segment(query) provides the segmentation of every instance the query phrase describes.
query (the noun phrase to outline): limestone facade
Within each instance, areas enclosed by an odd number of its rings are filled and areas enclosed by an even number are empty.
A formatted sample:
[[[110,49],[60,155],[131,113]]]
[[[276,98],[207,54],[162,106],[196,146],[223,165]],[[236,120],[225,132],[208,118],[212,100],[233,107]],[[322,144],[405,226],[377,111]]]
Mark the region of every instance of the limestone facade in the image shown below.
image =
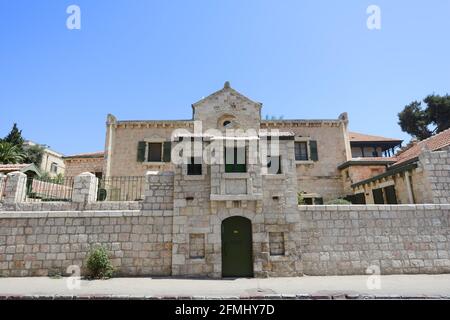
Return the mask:
[[[212,129],[223,132],[228,129],[253,130],[257,137],[261,131],[278,131],[291,133],[295,143],[304,143],[306,147],[305,154],[296,160],[293,167],[296,174],[298,191],[307,194],[315,194],[327,201],[346,195],[338,165],[352,158],[347,131],[348,120],[346,114],[341,115],[338,119],[330,120],[262,120],[261,115],[262,104],[251,100],[234,90],[227,83],[224,88],[192,105],[193,111],[192,120],[150,121],[119,121],[113,115],[108,115],[105,154],[104,176],[143,176],[148,171],[176,171],[175,165],[170,161],[165,161],[162,156],[156,161],[148,158],[149,144],[155,144],[160,143],[163,149],[166,142],[172,142],[172,148],[176,142],[173,138],[173,132],[180,129],[193,134],[197,123],[201,124],[200,135]],[[142,144],[144,158],[139,160],[139,148]],[[292,156],[296,155],[294,145],[291,145]],[[208,168],[208,176],[214,168]],[[216,187],[212,185],[208,187],[212,190]],[[204,147],[209,143],[204,141]],[[240,181],[234,181],[235,185]]]
[[[95,152],[97,153],[83,154],[68,156],[64,157],[65,173],[65,177],[74,177],[80,174],[85,172],[89,172],[94,174],[98,177],[102,177],[105,164],[104,156],[104,152]]]

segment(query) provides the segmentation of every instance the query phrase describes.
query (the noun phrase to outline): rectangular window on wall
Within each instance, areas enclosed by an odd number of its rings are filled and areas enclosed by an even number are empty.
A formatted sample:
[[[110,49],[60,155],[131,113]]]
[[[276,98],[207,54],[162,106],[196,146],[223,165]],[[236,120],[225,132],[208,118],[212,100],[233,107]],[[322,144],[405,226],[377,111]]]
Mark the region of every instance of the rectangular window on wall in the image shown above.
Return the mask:
[[[205,235],[203,234],[190,234],[189,237],[189,250],[190,258],[193,259],[201,259],[205,258]]]
[[[246,149],[244,148],[240,148],[234,147],[236,148],[225,148],[225,172],[228,173],[245,173],[246,171]]]
[[[191,157],[189,162],[187,166],[187,174],[190,175],[202,175],[202,165],[201,160],[202,159],[198,158]]]
[[[51,163],[50,171],[53,173],[57,173],[58,166],[57,163],[53,162],[54,163]]]
[[[384,192],[386,199],[386,203],[389,204],[397,204],[397,200],[395,188],[394,186],[389,186],[384,188]]]
[[[295,160],[298,161],[305,161],[309,160],[308,155],[308,149],[307,142],[295,142]]]
[[[281,161],[281,156],[268,156],[267,159],[267,166],[268,174],[282,174]]]
[[[384,202],[383,189],[379,188],[380,189],[375,189],[372,191],[374,200],[374,204],[384,204]]]
[[[148,161],[151,162],[161,162],[162,160],[162,143],[148,143]]]
[[[285,254],[284,239],[284,233],[282,232],[270,232],[269,235],[269,239],[270,255],[273,256],[282,256]]]

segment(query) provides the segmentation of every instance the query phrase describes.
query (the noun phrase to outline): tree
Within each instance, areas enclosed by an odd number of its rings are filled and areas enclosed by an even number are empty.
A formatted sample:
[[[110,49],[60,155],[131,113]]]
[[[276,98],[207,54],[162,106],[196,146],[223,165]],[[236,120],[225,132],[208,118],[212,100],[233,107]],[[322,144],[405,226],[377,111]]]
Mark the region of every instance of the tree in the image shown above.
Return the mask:
[[[16,123],[14,123],[13,127],[10,132],[3,140],[4,141],[12,144],[17,146],[21,149],[23,145],[24,141],[23,137],[22,136],[22,130],[19,130]]]
[[[399,119],[399,124],[402,130],[421,140],[431,137],[431,136],[449,128],[450,128],[450,96],[429,95],[422,101],[426,104],[426,108],[422,108],[422,102],[415,101],[406,106],[398,115]]]
[[[21,149],[18,146],[8,142],[3,141],[1,142],[0,143],[0,163],[5,164],[13,164],[20,163],[24,160],[25,155]]]
[[[24,162],[29,163],[34,163],[38,168],[41,164],[43,158],[44,152],[44,147],[40,145],[31,145],[33,146],[28,146],[24,148],[25,155]]]

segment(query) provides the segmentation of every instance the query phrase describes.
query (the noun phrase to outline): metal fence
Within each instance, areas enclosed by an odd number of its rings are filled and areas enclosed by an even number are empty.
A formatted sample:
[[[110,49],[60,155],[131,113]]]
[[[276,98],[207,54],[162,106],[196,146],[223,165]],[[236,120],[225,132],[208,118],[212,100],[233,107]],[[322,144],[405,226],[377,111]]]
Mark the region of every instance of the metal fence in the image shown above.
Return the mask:
[[[72,197],[74,181],[73,177],[68,177],[60,179],[56,178],[52,178],[44,179],[35,177],[33,178],[28,178],[26,185],[26,193],[25,202],[37,202],[60,201],[71,201]]]
[[[145,176],[139,176],[133,177],[108,177],[99,179],[99,184],[97,197],[97,201],[139,201],[143,200],[144,196],[144,186]]]

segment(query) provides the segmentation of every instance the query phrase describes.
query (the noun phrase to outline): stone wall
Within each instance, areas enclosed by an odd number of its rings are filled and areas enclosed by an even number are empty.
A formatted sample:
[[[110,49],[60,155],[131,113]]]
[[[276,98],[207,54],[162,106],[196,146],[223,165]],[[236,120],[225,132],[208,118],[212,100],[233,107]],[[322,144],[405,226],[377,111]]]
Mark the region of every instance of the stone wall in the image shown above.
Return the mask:
[[[427,151],[422,153],[419,159],[423,166],[425,174],[425,176],[429,183],[429,190],[431,191],[432,201],[437,204],[450,203],[450,147],[448,147],[441,151],[433,151],[435,152]]]
[[[45,276],[51,274],[60,274],[65,275],[68,266],[75,265],[80,266],[83,273],[87,254],[93,245],[104,245],[110,253],[113,265],[116,267],[118,276],[134,276],[155,275],[166,276],[171,275],[172,235],[172,218],[170,213],[163,211],[148,212],[137,210],[128,210],[124,211],[77,211],[55,212],[44,211],[36,212],[0,212],[0,276]]]
[[[92,157],[68,158],[64,159],[65,169],[65,177],[74,177],[80,174],[85,172],[96,173],[102,173],[105,161],[103,156],[96,157]]]
[[[406,205],[394,206],[384,205],[374,206],[333,206],[299,207],[298,215],[292,217],[296,223],[296,231],[301,238],[300,250],[304,275],[332,275],[365,274],[367,267],[374,265],[380,267],[382,274],[443,273],[450,273],[450,235],[449,231],[450,205]]]
[[[6,184],[6,175],[2,174],[0,174],[0,201],[2,200]]]
[[[145,210],[172,210],[174,197],[173,198],[174,188],[174,176],[173,172],[167,172],[149,171],[146,175],[145,202],[143,206]]]
[[[398,204],[410,204],[414,203],[421,204],[426,203],[433,204],[446,204],[450,203],[450,147],[440,151],[423,151],[415,163],[416,167],[377,180],[372,182],[361,185],[354,189],[354,193],[365,193],[366,197],[366,204],[374,204],[373,190],[393,185],[395,186],[396,196]]]
[[[450,238],[449,227],[450,205],[348,206],[301,206],[284,214],[270,213],[278,200],[272,199],[263,213],[255,213],[254,205],[249,203],[247,208],[230,208],[219,206],[216,214],[198,215],[188,214],[175,216],[172,210],[144,210],[141,203],[99,203],[83,204],[85,210],[72,210],[77,204],[41,204],[37,203],[6,205],[0,213],[0,276],[36,276],[54,273],[65,274],[66,268],[71,265],[84,266],[87,252],[93,245],[102,244],[107,248],[120,276],[178,276],[221,277],[221,223],[225,218],[233,216],[244,216],[252,220],[254,272],[256,277],[277,276],[365,274],[368,266],[379,266],[382,274],[450,273]]]

